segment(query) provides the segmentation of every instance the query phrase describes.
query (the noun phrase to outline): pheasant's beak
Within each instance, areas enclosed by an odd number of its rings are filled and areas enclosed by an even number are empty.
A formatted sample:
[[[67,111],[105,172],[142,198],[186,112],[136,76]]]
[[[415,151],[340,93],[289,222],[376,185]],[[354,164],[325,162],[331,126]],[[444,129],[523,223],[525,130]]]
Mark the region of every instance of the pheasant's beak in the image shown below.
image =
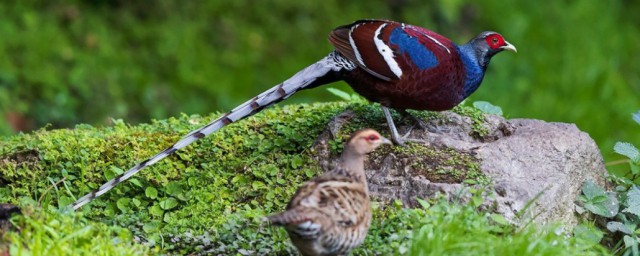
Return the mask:
[[[517,50],[515,46],[506,41],[505,40],[505,45],[500,47],[500,49],[504,50],[508,50],[512,51],[517,52]]]

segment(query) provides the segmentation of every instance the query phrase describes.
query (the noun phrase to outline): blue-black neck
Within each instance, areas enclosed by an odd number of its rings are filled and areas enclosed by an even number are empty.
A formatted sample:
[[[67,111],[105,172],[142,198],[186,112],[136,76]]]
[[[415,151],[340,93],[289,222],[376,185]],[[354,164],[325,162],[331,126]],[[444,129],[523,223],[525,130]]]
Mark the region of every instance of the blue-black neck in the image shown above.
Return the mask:
[[[483,79],[488,63],[488,59],[475,49],[471,42],[463,45],[457,46],[459,54],[465,68],[464,98],[466,98],[478,89]]]

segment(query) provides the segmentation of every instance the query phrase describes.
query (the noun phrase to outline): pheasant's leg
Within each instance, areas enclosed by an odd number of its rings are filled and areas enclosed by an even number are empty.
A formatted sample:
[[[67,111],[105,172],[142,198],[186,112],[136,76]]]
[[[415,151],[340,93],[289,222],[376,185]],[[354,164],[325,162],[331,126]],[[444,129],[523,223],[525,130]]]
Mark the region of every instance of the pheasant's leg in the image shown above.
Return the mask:
[[[421,119],[413,115],[406,110],[402,109],[403,110],[397,110],[402,116],[406,118],[410,118],[417,126],[424,130],[428,130],[432,127]]]
[[[391,135],[391,139],[394,143],[398,145],[405,146],[404,141],[404,139],[400,137],[389,110],[386,106],[381,106],[385,116],[388,125],[390,130]]]

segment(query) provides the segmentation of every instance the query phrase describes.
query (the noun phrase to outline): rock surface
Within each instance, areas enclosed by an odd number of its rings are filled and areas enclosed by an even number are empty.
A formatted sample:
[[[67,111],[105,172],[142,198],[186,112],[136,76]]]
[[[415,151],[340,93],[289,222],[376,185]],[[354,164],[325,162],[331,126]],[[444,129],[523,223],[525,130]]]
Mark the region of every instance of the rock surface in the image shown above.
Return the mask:
[[[20,209],[16,206],[11,204],[4,203],[0,203],[0,235],[7,231],[11,228],[10,217],[11,219],[12,214],[18,214],[20,213]]]
[[[442,112],[440,117],[425,121],[435,128],[433,132],[414,128],[407,138],[437,152],[452,150],[466,156],[476,162],[476,165],[447,167],[437,166],[447,162],[440,162],[434,166],[429,166],[430,156],[422,156],[418,154],[408,157],[397,153],[395,149],[370,156],[366,166],[370,189],[374,200],[382,201],[400,199],[405,205],[417,206],[416,198],[432,197],[438,192],[451,196],[460,194],[469,182],[464,183],[453,177],[449,179],[433,174],[449,171],[453,173],[460,168],[477,168],[489,181],[489,194],[487,202],[498,212],[514,223],[523,224],[535,216],[535,222],[543,224],[547,223],[560,222],[570,226],[577,224],[577,219],[574,213],[574,201],[578,198],[583,181],[590,180],[602,186],[606,185],[606,172],[599,149],[589,135],[581,131],[574,124],[555,123],[526,119],[516,119],[506,120],[500,116],[486,115],[483,136],[478,135],[474,128],[471,118],[451,112]],[[327,140],[339,133],[346,123],[354,117],[354,113],[348,111],[337,116],[329,124],[327,129],[317,140],[315,149],[321,162],[330,162],[331,156]],[[411,130],[410,126],[400,124],[398,128],[401,133]],[[378,129],[386,133],[386,127],[383,123]],[[424,162],[416,165],[416,160]]]

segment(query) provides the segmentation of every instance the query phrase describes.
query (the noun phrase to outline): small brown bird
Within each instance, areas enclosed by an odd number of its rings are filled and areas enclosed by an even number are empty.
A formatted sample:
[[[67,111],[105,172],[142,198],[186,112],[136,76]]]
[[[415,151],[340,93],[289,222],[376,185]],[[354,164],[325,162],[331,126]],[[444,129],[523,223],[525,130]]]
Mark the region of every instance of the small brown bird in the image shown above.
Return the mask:
[[[285,212],[267,217],[271,224],[285,227],[293,243],[304,256],[325,255],[347,255],[350,251],[363,242],[367,234],[371,221],[371,211],[368,187],[364,170],[364,157],[382,144],[391,144],[391,141],[383,137],[377,132],[371,129],[365,129],[357,132],[346,142],[344,150],[336,167],[320,176],[306,183],[299,188],[288,205]]]

